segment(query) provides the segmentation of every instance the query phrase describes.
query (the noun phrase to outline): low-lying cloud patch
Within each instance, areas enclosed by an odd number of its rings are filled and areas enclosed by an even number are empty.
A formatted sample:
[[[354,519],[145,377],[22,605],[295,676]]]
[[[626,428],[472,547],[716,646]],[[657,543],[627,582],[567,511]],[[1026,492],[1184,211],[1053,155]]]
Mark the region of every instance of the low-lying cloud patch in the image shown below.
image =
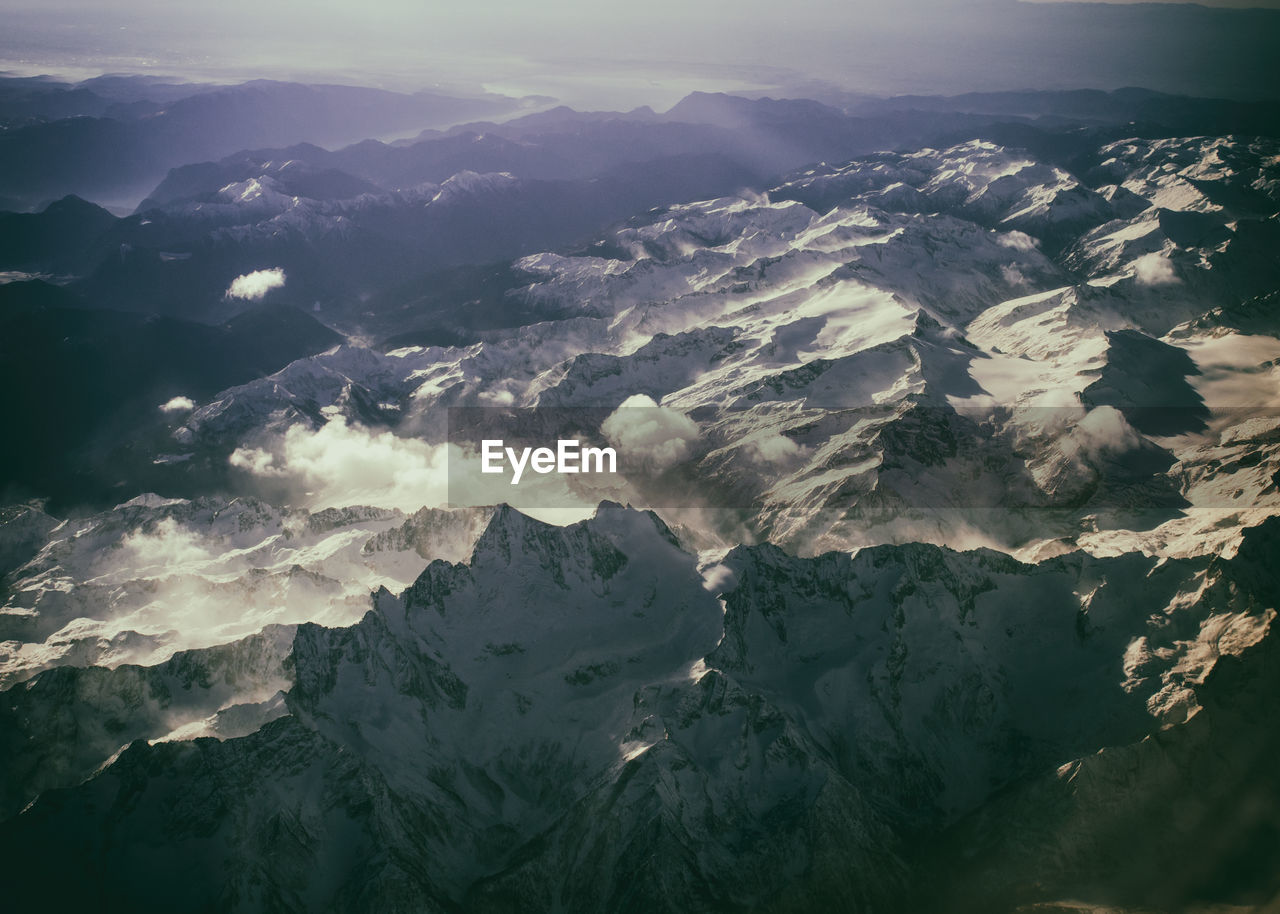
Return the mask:
[[[194,402],[191,398],[180,395],[172,398],[158,407],[161,411],[167,414],[192,411],[196,407]]]
[[[678,410],[659,406],[652,398],[641,393],[627,398],[601,425],[601,431],[612,446],[618,450],[620,462],[638,464],[654,472],[662,472],[688,459],[699,434],[698,425]]]
[[[1005,265],[1000,268],[1001,277],[1006,284],[1012,286],[1026,286],[1030,284],[1025,276],[1016,265]]]
[[[507,476],[481,475],[479,451],[465,449],[456,444],[430,444],[418,439],[348,423],[346,417],[334,416],[316,430],[302,422],[271,438],[240,446],[229,456],[229,465],[253,478],[258,494],[270,500],[280,499],[310,510],[364,506],[401,510],[408,514],[423,508],[487,506],[505,502],[538,519],[557,524],[570,523],[591,516],[600,498],[616,497],[617,491],[579,493],[568,485],[568,478],[580,483],[588,476],[532,475],[514,487]]]
[[[1017,230],[997,234],[996,241],[999,245],[1019,251],[1028,252],[1037,250],[1038,244],[1032,236]]]
[[[1136,281],[1142,285],[1153,286],[1174,284],[1180,281],[1170,260],[1159,252],[1151,252],[1140,257],[1133,263]]]
[[[277,267],[252,272],[238,276],[231,283],[225,293],[225,298],[251,301],[261,301],[270,289],[283,287],[286,282],[286,274],[282,268]]]
[[[447,466],[445,446],[433,446],[414,438],[401,438],[388,431],[376,431],[353,425],[338,415],[316,431],[302,424],[292,426],[281,437],[267,446],[237,448],[230,456],[231,465],[256,477],[285,484],[296,499],[311,508],[363,505],[412,511],[424,506],[444,504],[447,496]]]
[[[1141,446],[1143,440],[1140,434],[1132,428],[1122,413],[1112,406],[1098,406],[1087,413],[1062,441],[1062,451],[1068,458],[1090,464],[1101,458],[1125,453]]]
[[[752,462],[761,466],[785,466],[794,464],[809,455],[809,449],[802,447],[789,437],[778,433],[757,435],[746,444],[746,453]]]

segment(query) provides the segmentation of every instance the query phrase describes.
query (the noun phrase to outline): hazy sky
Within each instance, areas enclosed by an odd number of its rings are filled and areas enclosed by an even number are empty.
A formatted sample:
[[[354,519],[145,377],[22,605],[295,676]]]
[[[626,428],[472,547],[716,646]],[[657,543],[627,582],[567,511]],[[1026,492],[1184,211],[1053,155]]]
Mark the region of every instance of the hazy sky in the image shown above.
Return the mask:
[[[988,0],[788,0],[560,0],[535,4],[522,0],[468,0],[462,3],[425,3],[421,0],[225,0],[216,4],[175,3],[170,0],[44,0],[0,0],[5,29],[0,38],[0,70],[80,76],[126,71],[225,80],[259,76],[366,83],[406,89],[436,85],[551,94],[582,106],[618,107],[676,97],[691,88],[785,87],[815,80],[874,94],[963,91],[973,89],[1143,86],[1192,94],[1274,95],[1280,74],[1273,60],[1280,35],[1280,0],[1205,0],[1215,6],[1266,6],[1269,10],[1212,10],[1189,4],[1089,4]]]
[[[1280,9],[1280,0],[1163,0],[1163,2],[1176,3],[1192,3],[1203,6],[1226,8],[1259,8]],[[1123,4],[1146,3],[1152,2],[1152,0],[1095,0],[1095,2]],[[1066,0],[1024,0],[1024,2],[1039,3],[1049,3],[1066,2]]]

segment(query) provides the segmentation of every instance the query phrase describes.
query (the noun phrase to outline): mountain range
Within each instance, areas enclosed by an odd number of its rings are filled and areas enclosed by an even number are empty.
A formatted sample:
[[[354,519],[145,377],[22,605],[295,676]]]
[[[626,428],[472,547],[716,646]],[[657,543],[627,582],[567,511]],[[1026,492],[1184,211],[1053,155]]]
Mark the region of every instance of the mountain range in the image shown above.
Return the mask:
[[[0,220],[0,376],[11,444],[0,457],[0,854],[13,903],[46,909],[264,911],[1271,911],[1280,899],[1280,783],[1276,776],[1276,551],[1280,536],[1280,122],[1274,102],[1193,99],[1140,90],[778,99],[695,93],[667,111],[579,112],[535,98],[456,98],[269,83],[224,87],[110,78],[79,85],[0,79],[0,157],[10,209]],[[481,438],[569,434],[618,449],[621,472],[608,479],[548,476],[520,487],[473,472]],[[74,159],[40,152],[62,134],[79,136]]]

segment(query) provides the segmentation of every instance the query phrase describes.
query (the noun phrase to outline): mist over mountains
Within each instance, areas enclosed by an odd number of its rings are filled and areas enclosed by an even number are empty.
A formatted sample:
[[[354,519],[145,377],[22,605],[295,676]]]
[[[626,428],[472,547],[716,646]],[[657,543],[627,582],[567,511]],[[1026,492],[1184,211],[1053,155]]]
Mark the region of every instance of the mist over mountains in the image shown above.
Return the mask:
[[[420,10],[262,9],[251,28],[228,12],[177,19],[164,4],[83,9],[83,33],[17,8],[5,52],[56,62],[88,34],[100,59],[156,58],[124,75],[0,77],[0,859],[17,905],[51,910],[438,911],[1269,912],[1280,903],[1276,544],[1280,543],[1280,107],[1266,78],[1279,12],[1151,4],[664,5],[617,14],[570,2],[535,19],[510,3],[450,11],[423,28]],[[528,475],[521,484],[478,472],[482,438],[534,445],[569,437],[618,450],[620,472]],[[379,35],[385,80],[348,78]],[[221,22],[218,54],[202,50],[201,22]]]
[[[460,119],[518,110],[518,100],[493,96],[466,99],[421,92],[410,95],[349,86],[315,86],[259,80],[235,86],[176,85],[146,78],[102,77],[72,85],[44,79],[4,79],[0,107],[0,167],[5,174],[0,196],[21,207],[69,193],[111,201],[136,199],[171,167],[252,147],[287,144],[307,140],[326,144],[348,142],[428,125],[453,123]]]
[[[1280,15],[1273,0],[1257,0],[1245,9],[1177,2],[1159,4],[925,0],[899,2],[798,0],[784,7],[761,0],[708,0],[696,6],[665,0],[640,6],[567,0],[535,7],[509,0],[485,0],[455,8],[426,7],[406,0],[380,0],[372,6],[289,0],[268,5],[192,8],[145,0],[126,0],[108,5],[69,0],[49,4],[5,0],[6,19],[13,26],[1,66],[19,74],[140,72],[232,83],[263,77],[312,83],[337,81],[414,91],[426,86],[490,85],[505,94],[554,96],[579,109],[668,107],[692,90],[747,89],[814,97],[799,88],[815,82],[877,96],[1011,90],[1140,87],[1196,96],[1265,99],[1275,94],[1274,40]]]

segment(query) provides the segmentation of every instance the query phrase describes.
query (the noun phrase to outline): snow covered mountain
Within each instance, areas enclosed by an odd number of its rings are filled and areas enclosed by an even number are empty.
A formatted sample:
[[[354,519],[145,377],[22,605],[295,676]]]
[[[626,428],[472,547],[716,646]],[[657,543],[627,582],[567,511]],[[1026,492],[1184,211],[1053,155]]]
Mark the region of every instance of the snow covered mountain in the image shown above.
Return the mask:
[[[1252,236],[1275,226],[1274,143],[1189,140],[1101,147],[1091,173],[1115,182],[1095,191],[1060,169],[982,141],[810,170],[766,193],[673,206],[619,229],[577,255],[540,254],[515,263],[524,283],[501,296],[513,309],[552,317],[510,330],[488,332],[468,347],[404,347],[384,352],[345,346],[225,393],[195,411],[175,437],[190,452],[223,463],[234,449],[271,459],[272,473],[286,476],[289,446],[341,419],[344,428],[388,426],[441,446],[449,407],[613,408],[635,394],[696,420],[701,435],[691,444],[686,477],[638,480],[626,496],[637,503],[751,509],[712,525],[717,536],[747,523],[755,535],[807,552],[893,540],[979,535],[974,541],[1021,549],[1046,539],[1090,537],[1101,527],[1172,523],[1161,536],[1188,527],[1179,509],[1195,504],[1203,532],[1263,516],[1276,499],[1268,443],[1277,399],[1275,338],[1251,325],[1237,327],[1228,313],[1278,282],[1275,259],[1257,251]],[[1258,464],[1234,468],[1235,494],[1225,497],[1220,474],[1210,488],[1195,464],[1227,444]],[[1173,237],[1158,226],[1207,213],[1215,213],[1215,231]]]
[[[425,508],[411,515],[379,508],[281,509],[250,498],[182,500],[147,495],[97,515],[43,525],[46,540],[35,555],[8,575],[8,598],[0,613],[0,683],[7,687],[51,666],[155,663],[179,651],[225,644],[270,627],[311,621],[337,625],[357,620],[364,613],[369,591],[385,586],[402,587],[413,581],[425,559],[465,557],[489,512],[481,509],[451,512]]]
[[[1280,789],[1272,759],[1280,543],[1280,144],[1272,137],[1119,137],[1113,128],[1066,131],[1058,151],[969,138],[810,164],[775,178],[761,164],[660,176],[607,161],[631,135],[654,148],[693,137],[784,135],[786,125],[808,123],[781,157],[848,145],[846,114],[815,104],[693,97],[668,113],[609,117],[558,110],[511,123],[486,139],[299,154],[249,154],[172,173],[146,211],[103,229],[124,246],[70,288],[125,297],[192,277],[194,307],[242,307],[229,291],[211,305],[198,290],[211,275],[277,271],[284,290],[307,296],[344,273],[352,282],[309,311],[342,333],[227,388],[166,389],[115,434],[110,486],[83,506],[34,499],[21,488],[0,513],[0,857],[15,902],[44,907],[240,911],[1264,911],[1280,897]],[[619,450],[620,474],[604,481],[548,477],[520,487],[472,474],[481,436],[564,430]],[[467,141],[477,153],[551,168],[549,153],[607,136],[599,177],[581,182],[463,169],[393,190],[379,182],[394,168],[444,167]],[[490,243],[496,263],[450,260],[450,252]]]
[[[26,776],[16,803],[45,791],[2,830],[5,858],[21,862],[18,890],[74,900],[81,885],[50,886],[58,845],[87,850],[104,834],[133,835],[88,856],[88,880],[110,905],[192,904],[297,910],[346,906],[511,909],[654,910],[800,909],[838,899],[845,908],[900,907],[914,880],[915,834],[945,830],[1027,777],[1065,773],[1099,746],[1143,745],[1151,733],[1168,742],[1219,709],[1199,696],[1217,668],[1273,647],[1274,581],[1262,565],[1275,537],[1274,522],[1249,531],[1238,557],[1161,560],[1135,555],[1098,559],[1076,552],[1030,566],[987,550],[962,553],[928,545],[888,546],[798,560],[771,546],[739,547],[703,571],[657,516],[606,504],[590,520],[560,529],[500,508],[464,565],[435,560],[403,593],[375,592],[364,617],[348,628],[300,625],[282,662],[278,636],[185,654],[157,668],[44,672],[7,694],[5,739]],[[63,734],[35,724],[48,706],[96,723]],[[105,768],[73,787],[110,744],[102,722],[121,745]],[[140,697],[114,712],[102,695],[124,695],[123,676]],[[209,715],[231,686],[255,691]],[[154,735],[185,713],[204,723]]]

